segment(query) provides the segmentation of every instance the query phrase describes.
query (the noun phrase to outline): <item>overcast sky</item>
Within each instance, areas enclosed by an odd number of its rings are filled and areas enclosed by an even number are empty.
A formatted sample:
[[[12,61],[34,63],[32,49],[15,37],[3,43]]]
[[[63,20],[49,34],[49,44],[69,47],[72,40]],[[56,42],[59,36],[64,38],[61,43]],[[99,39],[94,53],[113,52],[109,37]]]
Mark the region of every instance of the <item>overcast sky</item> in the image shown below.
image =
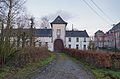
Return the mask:
[[[26,6],[27,8],[28,13],[29,13],[36,17],[36,18],[40,18],[44,16],[47,16],[50,22],[52,21],[59,15],[67,22],[68,22],[67,28],[70,29],[72,28],[72,23],[74,26],[74,28],[81,30],[87,30],[87,31],[90,36],[93,35],[94,35],[95,32],[100,29],[101,30],[103,30],[105,32],[112,28],[112,24],[118,24],[116,23],[120,22],[120,0],[93,0],[104,12],[109,18],[105,18],[107,17],[96,7],[95,6],[91,1],[92,0],[85,0],[99,15],[99,16],[93,11],[91,9],[83,0],[27,0]],[[109,19],[110,17],[110,21]]]

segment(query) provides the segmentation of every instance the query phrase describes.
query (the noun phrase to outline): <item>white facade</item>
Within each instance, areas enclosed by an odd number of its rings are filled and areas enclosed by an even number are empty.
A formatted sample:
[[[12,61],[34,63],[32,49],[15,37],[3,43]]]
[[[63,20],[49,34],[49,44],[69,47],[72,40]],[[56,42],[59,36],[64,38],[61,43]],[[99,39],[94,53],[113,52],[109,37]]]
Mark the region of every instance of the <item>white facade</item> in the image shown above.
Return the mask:
[[[43,45],[47,46],[49,50],[53,51],[53,46],[52,37],[36,37],[35,40],[36,41],[35,46],[38,47]]]
[[[66,33],[66,27],[67,23],[63,21],[61,17],[59,15],[51,24],[52,33],[51,37],[36,37],[35,41],[37,41],[36,44],[37,48],[40,44],[45,45],[47,44],[48,48],[50,51],[54,51],[55,45],[54,44],[57,39],[58,39],[62,40],[64,47],[68,48],[72,48],[82,50],[88,50],[89,43],[90,41],[90,37],[89,36],[79,35],[77,37],[73,36],[75,37],[67,36],[66,35],[67,31]],[[86,33],[88,32],[84,31],[82,31]],[[71,31],[74,32],[76,31]],[[70,41],[68,40],[71,39]],[[56,23],[57,22],[59,23]]]
[[[65,48],[72,48],[80,50],[88,50],[89,42],[90,42],[90,38],[85,30],[83,31],[74,31],[72,30],[68,32],[66,29],[67,23],[64,21],[62,19],[59,15],[51,24],[51,29],[49,28],[48,30],[47,28],[43,29],[37,29],[37,33],[34,40],[36,48],[37,47],[39,47],[44,45],[47,46],[50,51],[54,51],[56,47],[62,46],[63,47],[62,50],[65,46]],[[29,40],[30,41],[29,39],[25,40],[28,41],[28,42],[26,42],[25,46],[29,45]],[[13,39],[18,40],[16,39],[18,38],[14,37],[15,38],[11,37],[11,41],[15,40]],[[22,44],[22,39],[20,39],[20,40]],[[56,42],[57,39],[57,44]]]
[[[83,50],[88,50],[89,42],[90,42],[90,38],[86,37],[66,37],[66,47],[69,48],[71,48]],[[71,40],[72,41],[69,40],[70,38]],[[72,47],[70,47],[70,46],[71,46]]]
[[[65,24],[53,24],[52,27],[52,34],[53,42],[57,39],[62,39],[63,43],[65,43],[65,38],[66,26]],[[59,35],[57,34],[58,32],[56,31],[60,30],[60,34]],[[61,37],[58,37],[59,36]]]
[[[82,50],[88,50],[89,42],[90,42],[90,38],[89,37],[65,37],[64,47],[69,48],[77,49]],[[35,43],[37,44],[35,44],[37,48],[38,47],[42,45],[46,45],[47,42],[48,49],[51,51],[54,51],[54,43],[52,39],[52,37],[38,37],[34,40],[39,41]],[[79,41],[77,41],[77,38],[78,38]],[[71,41],[68,40],[71,39]],[[68,46],[72,45],[71,46],[71,47]],[[78,49],[77,47],[78,44]]]

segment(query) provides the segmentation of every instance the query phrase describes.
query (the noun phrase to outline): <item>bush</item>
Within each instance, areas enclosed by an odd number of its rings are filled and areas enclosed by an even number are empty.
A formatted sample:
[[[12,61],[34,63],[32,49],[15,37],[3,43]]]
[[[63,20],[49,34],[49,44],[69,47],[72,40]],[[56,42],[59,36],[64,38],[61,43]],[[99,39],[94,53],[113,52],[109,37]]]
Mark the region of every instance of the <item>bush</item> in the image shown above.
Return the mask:
[[[0,68],[4,68],[2,67],[13,57],[20,51],[18,50],[16,50],[15,45],[15,39],[11,44],[10,39],[8,36],[6,38],[2,37],[0,37]]]
[[[39,47],[41,48],[33,47],[25,47],[22,51],[21,53],[17,54],[14,58],[9,61],[10,62],[6,64],[9,65],[10,65],[18,67],[23,67],[27,65],[29,63],[33,62],[37,62],[44,59],[45,58],[47,58],[51,56],[51,55],[47,48],[45,47]]]
[[[73,49],[66,48],[64,51],[66,51],[64,52],[73,57],[74,57],[79,60],[91,66],[94,66],[98,68],[108,68],[112,67],[113,63],[111,58],[113,54],[101,53],[96,53],[95,51],[85,50],[86,51]],[[117,67],[118,68],[120,68],[120,62],[120,61],[117,61],[117,64],[119,64]],[[120,54],[119,55],[118,53],[117,58],[120,58]],[[114,62],[115,64],[115,61]]]
[[[115,52],[116,49],[116,52],[120,52],[120,49],[116,48],[113,48],[111,47],[107,49],[110,51]]]

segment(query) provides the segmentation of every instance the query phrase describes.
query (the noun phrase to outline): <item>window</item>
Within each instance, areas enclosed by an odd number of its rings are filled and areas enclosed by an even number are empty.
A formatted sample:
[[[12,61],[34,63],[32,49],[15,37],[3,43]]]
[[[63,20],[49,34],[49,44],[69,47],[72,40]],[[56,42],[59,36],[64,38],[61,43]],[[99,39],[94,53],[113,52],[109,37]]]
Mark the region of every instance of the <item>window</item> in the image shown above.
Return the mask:
[[[102,47],[102,42],[99,42],[99,47]]]
[[[71,38],[69,38],[68,41],[71,42]]]
[[[60,36],[61,34],[61,29],[57,29],[57,35]]]
[[[86,42],[86,38],[84,38],[84,42]]]
[[[99,40],[101,41],[102,39],[100,36]]]
[[[84,50],[86,50],[86,45],[84,45]]]
[[[42,42],[39,42],[39,46],[43,45],[42,44]]]
[[[76,38],[76,42],[79,42],[79,38]]]
[[[69,43],[69,48],[71,48],[71,45]]]
[[[45,46],[48,47],[48,42],[45,42]]]
[[[57,38],[60,38],[61,33],[61,29],[57,29],[57,33],[55,34],[57,34]]]
[[[76,48],[77,49],[79,49],[79,45],[77,43]]]

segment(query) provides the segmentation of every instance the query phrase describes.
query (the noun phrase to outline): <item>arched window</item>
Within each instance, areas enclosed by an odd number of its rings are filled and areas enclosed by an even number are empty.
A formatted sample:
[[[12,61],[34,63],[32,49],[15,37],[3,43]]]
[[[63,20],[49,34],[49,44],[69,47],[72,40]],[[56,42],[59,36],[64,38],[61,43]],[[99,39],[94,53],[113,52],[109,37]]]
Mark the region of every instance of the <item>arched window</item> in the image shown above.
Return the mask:
[[[57,38],[60,38],[61,33],[61,29],[57,29]]]

